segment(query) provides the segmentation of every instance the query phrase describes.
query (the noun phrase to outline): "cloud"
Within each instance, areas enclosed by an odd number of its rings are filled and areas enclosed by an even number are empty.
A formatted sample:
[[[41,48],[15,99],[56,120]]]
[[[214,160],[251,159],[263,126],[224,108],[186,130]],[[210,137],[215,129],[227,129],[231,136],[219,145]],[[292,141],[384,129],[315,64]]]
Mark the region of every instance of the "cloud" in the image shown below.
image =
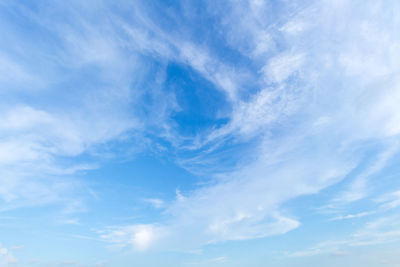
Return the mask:
[[[346,238],[341,239],[340,238],[322,242],[305,250],[292,253],[289,253],[289,256],[296,257],[305,257],[337,252],[346,249],[350,249],[353,247],[368,246],[391,243],[392,242],[396,242],[400,240],[400,229],[397,223],[398,217],[397,215],[393,216],[382,217],[368,222],[362,227],[354,232]]]
[[[375,175],[385,167],[393,156],[397,153],[399,148],[397,138],[393,141],[388,143],[381,153],[376,156],[374,162],[364,170],[361,174],[357,176],[346,191],[341,193],[340,195],[333,199],[333,203],[340,204],[346,204],[365,198],[368,194],[368,179]]]
[[[231,240],[245,240],[283,234],[298,227],[301,223],[293,217],[287,214],[282,214],[280,207],[283,203],[297,196],[316,193],[321,189],[340,180],[353,168],[353,164],[341,158],[342,154],[331,154],[330,158],[323,158],[315,151],[307,151],[302,142],[295,140],[287,147],[273,146],[266,142],[265,147],[266,151],[253,163],[235,172],[228,174],[226,178],[211,185],[205,186],[192,192],[182,193],[182,197],[165,208],[165,222],[159,225],[167,234],[153,245],[158,248],[183,250],[197,248],[208,244],[219,243]],[[126,235],[130,235],[123,227],[118,229]],[[303,158],[299,160],[298,154],[303,154]],[[320,166],[317,170],[312,167],[316,165]],[[111,231],[110,236],[116,234]]]
[[[284,3],[279,13],[266,1],[223,1],[204,5],[219,30],[219,44],[187,34],[189,25],[185,19],[196,18],[190,14],[183,19],[167,12],[166,19],[174,18],[168,27],[152,16],[152,9],[143,3],[122,3],[122,12],[118,7],[101,2],[91,6],[77,1],[66,5],[60,2],[48,6],[36,2],[38,13],[18,3],[7,4],[23,20],[28,21],[41,35],[37,36],[22,31],[7,30],[7,47],[0,45],[0,71],[9,69],[11,80],[3,79],[5,99],[0,106],[0,170],[2,210],[58,202],[68,203],[63,213],[68,214],[86,210],[79,196],[85,182],[73,177],[81,172],[96,168],[104,158],[123,156],[141,149],[154,149],[175,157],[176,162],[189,171],[210,172],[207,183],[184,191],[176,190],[176,200],[165,202],[159,199],[144,200],[160,210],[160,221],[108,227],[99,232],[101,238],[120,247],[130,247],[142,251],[153,248],[176,250],[191,250],[205,245],[285,234],[301,225],[301,216],[284,205],[297,197],[315,194],[346,179],[356,170],[359,174],[344,192],[332,201],[347,204],[368,196],[371,190],[369,181],[384,168],[398,152],[400,85],[397,75],[400,68],[400,41],[396,33],[398,28],[395,16],[385,16],[389,8],[373,1],[332,3],[328,1],[312,2],[305,7],[300,1],[293,4]],[[182,111],[174,91],[164,86],[169,63],[182,65],[211,83],[215,90],[222,92],[228,108],[219,110],[213,122],[220,118],[226,120],[189,136],[182,133],[172,115]],[[363,232],[350,241],[338,241],[337,246],[368,242],[371,237]],[[119,151],[114,144],[125,142],[135,151]],[[323,244],[304,253],[320,253],[329,245]],[[338,217],[337,220],[366,216],[367,212]],[[381,240],[385,241],[389,232],[379,232]],[[365,168],[365,158],[370,158],[374,163]],[[13,87],[20,87],[19,95],[13,95]],[[222,50],[236,56],[220,56]],[[88,156],[89,162],[79,160],[80,156]],[[169,144],[164,147],[156,146],[161,141]],[[47,41],[41,46],[37,39],[43,39]],[[17,42],[23,49],[13,48]],[[389,206],[397,203],[384,200]]]
[[[143,201],[150,203],[153,207],[157,209],[161,208],[165,206],[165,202],[163,200],[156,198],[148,198],[150,199],[146,199]]]
[[[9,249],[14,250],[19,250],[24,249],[24,245],[15,245],[17,246],[13,246]]]
[[[379,173],[398,152],[398,132],[394,123],[400,111],[394,104],[400,88],[396,74],[399,69],[395,60],[390,60],[389,66],[383,66],[385,58],[400,58],[395,49],[386,47],[397,47],[400,43],[392,28],[386,28],[386,22],[394,23],[395,17],[387,18],[372,10],[387,10],[386,6],[346,2],[342,6],[324,1],[310,4],[305,8],[288,8],[288,13],[281,11],[282,19],[277,26],[261,20],[272,10],[260,3],[243,2],[236,5],[229,3],[220,4],[227,10],[221,18],[221,26],[229,45],[253,63],[248,72],[259,73],[254,78],[258,87],[246,97],[240,98],[240,89],[231,91],[229,87],[219,86],[227,92],[233,108],[225,125],[213,128],[211,132],[199,138],[202,142],[195,143],[198,153],[192,159],[184,158],[179,162],[194,164],[198,161],[200,168],[218,170],[218,164],[234,157],[229,153],[219,153],[240,144],[251,147],[239,156],[229,169],[213,175],[209,184],[180,194],[184,197],[165,206],[165,217],[157,224],[167,234],[155,243],[155,247],[180,249],[197,247],[226,241],[259,238],[285,233],[301,225],[294,212],[283,211],[282,206],[290,200],[301,196],[314,194],[345,179],[355,170],[362,170],[349,190],[351,197],[343,197],[348,202],[368,196],[364,190],[373,175]],[[215,59],[210,60],[206,53],[185,44],[182,54],[190,66],[218,85],[218,81],[208,72],[220,64]],[[375,163],[368,167],[362,164],[367,154]],[[123,227],[119,229],[125,235],[136,235]],[[346,216],[340,219],[365,216],[359,214]],[[351,10],[357,10],[356,14],[347,16]],[[366,27],[365,20],[370,22]],[[215,146],[209,147],[215,141]]]
[[[264,66],[262,70],[266,76],[267,82],[275,82],[279,83],[284,81],[290,76],[297,70],[300,69],[304,56],[300,54],[285,54],[281,55],[273,57],[275,58],[270,59],[268,65]]]
[[[392,209],[396,208],[400,206],[400,190],[398,191],[397,191],[386,193],[383,195],[375,199],[376,203],[380,203],[380,209],[386,210],[388,209]]]
[[[75,218],[70,218],[72,219],[65,219],[57,220],[57,223],[67,225],[80,225],[80,224],[79,220]]]
[[[354,214],[350,214],[342,216],[338,216],[331,219],[331,220],[335,221],[336,220],[343,220],[350,219],[359,218],[363,217],[368,216],[375,213],[374,211],[368,211],[366,212],[362,212]]]
[[[192,265],[201,266],[209,266],[211,264],[225,263],[227,260],[228,259],[224,256],[219,257],[215,258],[200,261],[196,261],[190,262],[185,263],[185,265],[192,266]]]
[[[0,128],[0,174],[2,185],[0,192],[2,210],[26,206],[42,205],[48,203],[69,203],[71,198],[76,199],[85,185],[75,177],[78,173],[98,167],[98,159],[113,156],[106,144],[110,142],[124,142],[129,138],[129,142],[134,142],[134,136],[139,134],[142,128],[138,120],[139,113],[133,112],[132,107],[134,91],[129,89],[134,80],[127,72],[134,71],[140,62],[127,63],[119,37],[105,20],[99,20],[97,26],[88,21],[92,16],[91,10],[75,1],[71,7],[65,9],[66,17],[53,17],[53,13],[64,8],[61,2],[44,7],[37,2],[39,14],[19,3],[6,3],[5,8],[14,11],[19,20],[27,22],[36,30],[36,34],[26,32],[16,24],[10,24],[6,15],[0,19],[5,22],[2,27],[8,27],[6,38],[9,48],[0,45],[1,65],[8,69],[3,71],[13,78],[2,82],[2,94]],[[74,159],[84,154],[89,155],[90,160],[84,161]],[[37,38],[45,40],[41,45],[33,46]],[[100,12],[105,12],[100,4],[92,7]],[[134,152],[132,148],[122,154],[128,155]],[[101,33],[100,27],[109,34]],[[19,87],[17,92],[13,87]],[[142,149],[137,145],[136,150]],[[70,22],[64,23],[64,19]]]
[[[12,255],[8,249],[0,245],[0,265],[3,266],[15,266],[13,265],[19,261]]]
[[[114,228],[109,229],[104,231],[100,231],[101,235],[99,236],[104,240],[106,240],[115,244],[123,247],[128,244],[134,248],[139,251],[143,251],[147,249],[161,238],[164,234],[163,229],[157,226],[153,225],[133,225],[135,226],[130,226]]]

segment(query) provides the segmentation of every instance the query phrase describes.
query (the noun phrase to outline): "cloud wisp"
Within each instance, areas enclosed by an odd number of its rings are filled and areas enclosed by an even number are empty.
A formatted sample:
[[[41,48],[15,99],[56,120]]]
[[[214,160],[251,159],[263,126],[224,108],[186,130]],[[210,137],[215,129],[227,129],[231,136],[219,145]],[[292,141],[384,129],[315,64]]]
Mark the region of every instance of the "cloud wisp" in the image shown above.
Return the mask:
[[[259,37],[266,32],[270,32],[269,43],[254,61],[259,70],[257,78],[260,89],[249,98],[233,101],[228,123],[210,133],[205,140],[232,140],[237,143],[258,140],[251,150],[251,163],[239,164],[230,171],[220,174],[213,184],[184,193],[184,198],[172,202],[165,209],[165,221],[156,223],[164,232],[165,241],[159,240],[155,246],[166,247],[195,247],[232,240],[250,239],[285,233],[299,226],[299,221],[294,213],[285,214],[280,210],[284,203],[299,196],[314,194],[344,179],[353,171],[365,168],[342,199],[353,196],[349,202],[367,197],[370,192],[361,192],[373,175],[381,171],[392,157],[398,153],[398,135],[400,131],[396,125],[399,109],[393,104],[399,94],[398,63],[391,59],[400,57],[396,49],[400,43],[392,28],[385,27],[388,19],[392,25],[396,23],[395,17],[386,17],[375,12],[376,8],[386,11],[385,5],[350,3],[342,0],[341,5],[325,1],[311,4],[305,8],[289,8],[290,14],[289,19],[278,24],[253,27],[246,25],[235,25],[235,7],[232,3],[232,14],[228,13],[224,26],[229,28],[227,38],[236,49],[253,61],[254,48],[243,49],[245,41],[260,49],[266,40]],[[245,12],[239,16],[246,17],[245,23],[256,23],[258,14],[247,1],[237,5]],[[364,168],[363,161],[369,155],[376,162],[370,167]],[[214,150],[199,151],[202,157],[212,157]],[[345,16],[346,12],[357,9],[353,16]],[[258,10],[264,10],[268,14],[268,6],[260,6]],[[250,36],[241,35],[251,27]],[[113,240],[112,230],[106,237]],[[246,36],[246,40],[237,39],[239,35]],[[355,51],[354,42],[358,47],[359,53]],[[383,58],[391,58],[388,64]],[[198,156],[199,163],[205,163]],[[349,29],[344,25],[353,25]]]
[[[9,13],[0,15],[0,29],[5,35],[0,47],[0,110],[0,212],[49,204],[64,205],[58,223],[69,227],[85,225],[76,213],[87,212],[85,198],[99,198],[82,176],[115,160],[128,161],[141,152],[166,158],[198,179],[195,183],[152,196],[137,196],[147,213],[158,215],[121,224],[109,218],[88,230],[119,248],[129,247],[142,252],[149,250],[189,251],[210,245],[283,235],[306,224],[307,210],[297,210],[293,201],[301,197],[313,196],[327,199],[328,206],[346,212],[327,221],[334,223],[382,216],[400,206],[398,190],[371,186],[380,182],[376,178],[399,156],[400,116],[400,43],[398,15],[393,12],[400,5],[393,1],[392,6],[373,1],[283,1],[279,5],[269,1],[227,1],[201,3],[177,2],[173,4],[122,1],[118,4],[105,1],[93,3],[57,1],[47,4],[40,1],[30,5],[9,1],[0,4]],[[390,218],[376,218],[349,238],[325,242],[290,256],[316,255],[327,252],[337,253],[347,247],[388,242],[398,237],[398,229],[391,223],[388,231],[384,230]],[[365,208],[348,211],[346,207],[370,200],[377,204],[379,211]],[[5,260],[13,259],[8,250],[1,248]],[[215,258],[215,262],[226,262],[223,258]],[[174,179],[172,173],[164,175]]]

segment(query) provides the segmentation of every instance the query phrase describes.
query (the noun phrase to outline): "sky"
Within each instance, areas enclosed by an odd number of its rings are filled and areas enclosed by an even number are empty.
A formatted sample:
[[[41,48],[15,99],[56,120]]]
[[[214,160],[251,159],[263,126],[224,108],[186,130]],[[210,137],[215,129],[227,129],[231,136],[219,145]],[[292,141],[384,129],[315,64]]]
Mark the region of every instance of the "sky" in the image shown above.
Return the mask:
[[[165,267],[228,267],[400,266],[400,2],[395,0],[298,0],[143,1],[139,0],[54,1],[0,0],[0,266]]]

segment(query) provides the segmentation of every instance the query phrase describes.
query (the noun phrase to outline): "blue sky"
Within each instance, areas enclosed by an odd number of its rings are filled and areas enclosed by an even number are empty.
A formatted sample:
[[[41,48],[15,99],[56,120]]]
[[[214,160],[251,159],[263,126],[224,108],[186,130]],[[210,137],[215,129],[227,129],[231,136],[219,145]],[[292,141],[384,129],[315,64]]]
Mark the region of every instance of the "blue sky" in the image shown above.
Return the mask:
[[[164,266],[168,267],[203,266],[271,267],[280,266],[400,266],[400,59],[400,3],[396,1],[266,1],[260,0],[238,1],[4,1],[0,4],[0,266]]]

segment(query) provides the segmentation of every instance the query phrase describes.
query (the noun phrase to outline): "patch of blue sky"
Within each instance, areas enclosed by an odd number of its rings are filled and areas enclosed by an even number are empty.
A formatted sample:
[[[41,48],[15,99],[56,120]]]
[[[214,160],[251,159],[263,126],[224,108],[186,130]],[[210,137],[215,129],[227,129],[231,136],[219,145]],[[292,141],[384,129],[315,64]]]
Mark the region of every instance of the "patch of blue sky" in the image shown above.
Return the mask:
[[[177,104],[179,107],[172,115],[172,120],[174,120],[177,126],[179,135],[193,137],[209,129],[223,127],[228,121],[227,114],[229,114],[231,107],[227,102],[223,93],[215,88],[213,84],[206,80],[195,72],[185,66],[171,64],[167,67],[166,74],[167,78],[164,85],[167,91],[172,91],[176,98]]]

